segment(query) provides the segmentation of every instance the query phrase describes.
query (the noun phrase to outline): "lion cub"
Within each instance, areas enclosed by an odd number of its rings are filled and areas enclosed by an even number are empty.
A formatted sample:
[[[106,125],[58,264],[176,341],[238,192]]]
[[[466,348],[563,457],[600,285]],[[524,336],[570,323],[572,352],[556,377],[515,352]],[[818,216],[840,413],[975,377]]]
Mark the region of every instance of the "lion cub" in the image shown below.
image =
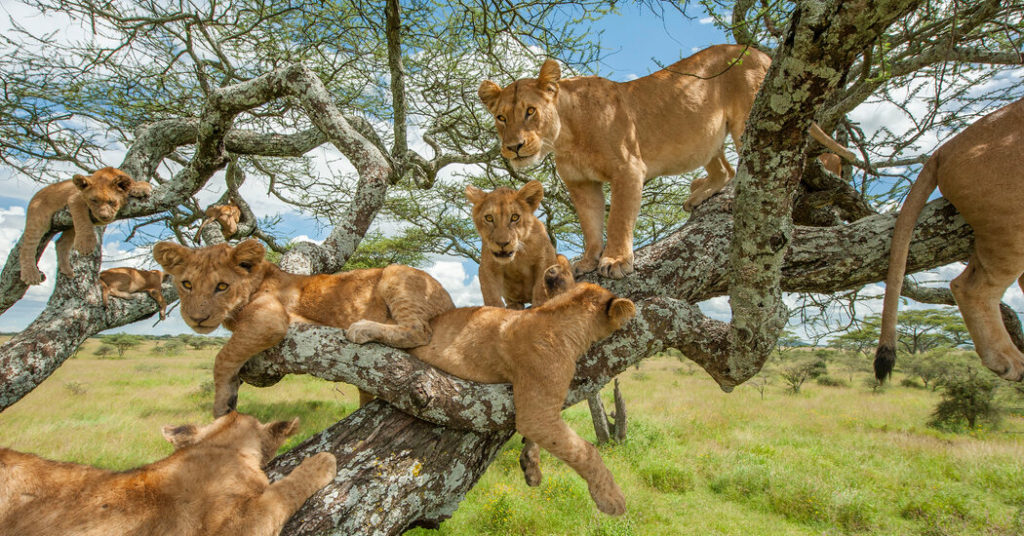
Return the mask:
[[[110,295],[124,299],[132,299],[131,293],[146,292],[160,305],[159,316],[161,320],[166,319],[166,309],[167,305],[161,290],[163,281],[167,274],[159,270],[139,270],[127,267],[119,267],[102,271],[99,276],[99,284],[101,288],[103,305],[108,306]]]
[[[163,434],[175,447],[175,452],[163,460],[127,472],[112,472],[84,465],[57,462],[0,447],[0,534],[23,536],[71,535],[80,536],[130,535],[135,536],[274,536],[311,495],[328,484],[336,475],[336,459],[326,451],[307,458],[287,476],[271,485],[262,469],[288,437],[296,432],[298,419],[263,424],[253,417],[232,412],[203,427],[188,426],[164,427]]]
[[[43,188],[32,197],[27,208],[25,229],[19,249],[21,280],[28,285],[40,284],[43,277],[36,264],[36,253],[43,236],[49,231],[52,216],[67,205],[73,221],[73,228],[63,232],[56,245],[59,271],[67,277],[73,276],[70,260],[71,245],[81,254],[90,254],[96,246],[93,218],[100,225],[105,225],[113,221],[128,197],[144,198],[151,194],[150,183],[135,181],[120,169],[105,167],[88,176],[76,175],[70,180],[49,185]]]
[[[558,294],[541,305],[524,310],[513,310],[486,306],[454,309],[443,313],[431,321],[432,337],[428,344],[411,349],[410,353],[419,359],[460,378],[483,383],[512,383],[517,429],[528,441],[535,442],[569,465],[587,481],[590,493],[598,508],[607,514],[619,515],[625,512],[624,497],[595,447],[575,433],[562,419],[560,413],[575,373],[576,361],[592,344],[617,330],[635,314],[635,304],[597,285],[581,282],[559,294],[567,280],[556,275],[560,269],[569,274],[569,267],[553,266],[547,273],[551,295]],[[530,484],[539,483],[540,474],[534,460],[532,468],[523,463]]]
[[[291,274],[264,260],[265,249],[257,240],[247,240],[234,247],[223,243],[193,250],[171,242],[159,242],[154,246],[153,255],[157,262],[174,277],[180,298],[182,317],[191,328],[200,333],[209,333],[222,324],[234,333],[216,356],[214,367],[214,416],[223,415],[236,406],[239,383],[238,371],[250,357],[275,345],[283,339],[291,322],[306,322],[346,329],[347,339],[358,344],[375,341],[399,348],[409,348],[425,344],[431,339],[430,318],[455,307],[447,291],[430,275],[418,269],[399,265],[334,274],[308,276]],[[373,398],[360,393],[361,403]]]
[[[517,190],[501,187],[487,193],[471,185],[465,187],[465,195],[472,204],[472,219],[481,238],[481,253],[479,276],[484,305],[522,310],[527,302],[537,307],[547,299],[543,275],[546,269],[557,262],[555,249],[543,224],[534,214],[544,196],[543,185],[534,179]]]
[[[215,221],[219,224],[224,239],[229,239],[237,233],[238,229],[238,224],[241,218],[241,211],[238,206],[231,204],[214,205],[207,208],[204,215],[204,219],[196,232],[195,241],[198,245],[202,238],[202,232],[205,226]]]

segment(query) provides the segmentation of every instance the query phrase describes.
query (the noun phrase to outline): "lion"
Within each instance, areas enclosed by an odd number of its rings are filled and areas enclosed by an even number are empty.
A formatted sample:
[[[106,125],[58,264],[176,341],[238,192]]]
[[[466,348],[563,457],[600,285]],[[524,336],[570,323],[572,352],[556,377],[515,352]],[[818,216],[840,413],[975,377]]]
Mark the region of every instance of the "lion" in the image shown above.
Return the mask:
[[[20,278],[27,286],[42,283],[43,277],[36,264],[36,254],[43,236],[49,231],[52,216],[66,206],[72,217],[74,227],[63,232],[56,245],[59,272],[71,278],[74,274],[70,264],[70,250],[72,246],[81,254],[89,254],[95,249],[97,241],[93,227],[93,218],[99,226],[109,224],[129,197],[144,198],[150,195],[152,188],[148,182],[135,181],[127,174],[117,168],[105,167],[88,176],[77,174],[70,180],[49,185],[43,188],[32,197],[27,208],[24,234],[19,248]]]
[[[162,284],[167,274],[159,270],[139,270],[127,267],[119,267],[102,271],[99,276],[99,284],[101,288],[103,306],[108,307],[110,295],[123,299],[131,299],[133,293],[146,292],[160,305],[159,316],[162,321],[166,318],[166,309],[167,305],[162,293]]]
[[[136,536],[276,536],[286,522],[309,497],[332,481],[337,472],[335,455],[325,451],[307,458],[287,476],[271,485],[263,469],[286,439],[297,431],[298,419],[262,424],[254,417],[232,412],[203,427],[192,426],[164,427],[163,435],[176,449],[168,458],[130,471],[114,472],[78,464],[51,461],[0,447],[0,534],[26,536],[72,535],[81,536],[131,535]]]
[[[543,224],[534,214],[544,196],[542,183],[533,179],[518,190],[502,187],[487,193],[471,185],[465,187],[465,195],[472,204],[472,219],[481,238],[481,253],[479,276],[484,305],[522,310],[526,304],[541,305],[548,298],[543,275],[546,269],[560,261]]]
[[[229,239],[237,233],[238,229],[238,224],[241,218],[241,211],[239,207],[233,204],[226,204],[224,205],[213,205],[206,209],[205,214],[205,218],[198,228],[195,237],[195,242],[198,244],[201,240],[203,228],[211,222],[216,221],[220,226],[224,238]]]
[[[153,249],[154,259],[174,278],[180,299],[182,317],[191,328],[200,333],[209,333],[222,324],[233,334],[215,357],[214,372],[215,399],[213,410],[214,416],[221,416],[236,406],[240,369],[250,357],[275,345],[283,339],[291,322],[306,322],[345,329],[348,340],[359,344],[376,341],[398,348],[409,348],[426,344],[431,338],[430,318],[455,307],[447,291],[430,275],[418,269],[399,265],[327,275],[298,275],[287,273],[264,259],[265,249],[258,241],[250,239],[233,246],[222,244],[192,249],[170,242],[158,242]],[[370,401],[373,396],[360,392],[360,404]]]
[[[1024,376],[1024,355],[1013,343],[1001,320],[999,303],[1006,290],[1015,280],[1024,291],[1024,175],[1024,100],[1019,100],[983,117],[940,146],[926,162],[909,192],[895,223],[884,300],[880,339],[874,364],[877,379],[882,380],[891,374],[895,361],[896,323],[899,298],[905,272],[910,243],[917,218],[936,186],[948,201],[956,207],[974,231],[974,249],[963,272],[951,281],[950,287],[978,353],[984,365],[1006,380],[1021,381]]]
[[[569,465],[587,481],[590,493],[599,510],[611,515],[620,515],[625,512],[625,499],[596,448],[573,431],[561,418],[560,413],[575,373],[576,361],[591,345],[624,325],[635,313],[634,303],[592,283],[570,284],[571,272],[568,266],[554,265],[545,272],[552,298],[542,304],[522,311],[489,306],[460,308],[442,313],[430,322],[433,335],[429,343],[408,351],[422,361],[460,378],[483,383],[511,383],[516,414],[516,430],[527,440],[521,461],[529,485],[538,485],[541,477],[537,461],[537,444]]]
[[[491,80],[482,81],[477,94],[494,118],[502,154],[514,168],[528,167],[554,152],[556,169],[565,183],[578,214],[584,238],[583,256],[574,266],[577,275],[597,269],[603,277],[621,278],[633,271],[633,231],[639,211],[643,184],[652,177],[683,173],[703,166],[708,174],[701,188],[686,202],[690,209],[725,186],[736,174],[725,158],[724,143],[728,133],[738,148],[756,94],[770,66],[771,58],[762,52],[739,45],[715,45],[650,75],[622,84],[598,77],[561,78],[560,64],[553,60],[545,61],[537,78],[521,78],[503,89]],[[833,150],[851,159],[854,155],[815,127],[810,134]],[[607,248],[602,242],[605,204],[602,189],[604,181],[611,185]]]

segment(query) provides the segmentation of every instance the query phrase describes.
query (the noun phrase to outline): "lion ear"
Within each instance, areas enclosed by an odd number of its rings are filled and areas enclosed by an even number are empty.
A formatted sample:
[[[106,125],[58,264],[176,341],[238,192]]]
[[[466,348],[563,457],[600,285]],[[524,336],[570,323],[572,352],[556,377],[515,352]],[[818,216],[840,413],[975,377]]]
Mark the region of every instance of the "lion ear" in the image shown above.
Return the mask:
[[[480,85],[478,89],[478,96],[487,109],[493,113],[495,110],[496,105],[501,92],[501,87],[489,80],[484,80]]]
[[[154,245],[153,250],[153,258],[167,271],[173,273],[177,267],[186,263],[192,255],[192,251],[188,248],[172,242],[162,241]]]
[[[465,188],[465,195],[470,202],[474,205],[478,205],[483,201],[487,194],[482,190],[472,185],[467,185]]]
[[[134,181],[126,174],[122,173],[118,173],[115,177],[113,184],[119,189],[126,193],[130,192],[132,189]]]
[[[77,174],[73,176],[72,180],[74,184],[79,190],[83,190],[87,188],[91,183],[91,177],[85,175]]]
[[[237,265],[248,271],[262,262],[265,256],[265,249],[261,243],[254,239],[249,239],[239,244],[234,249],[232,253],[232,258]]]
[[[558,90],[558,82],[561,76],[561,71],[558,62],[552,59],[547,59],[543,64],[540,70],[540,73],[537,79],[537,84],[540,89],[557,94]]]
[[[173,445],[176,450],[196,443],[197,429],[194,425],[173,426],[167,425],[162,428],[162,436]]]
[[[518,190],[517,198],[527,204],[531,212],[536,210],[539,206],[544,196],[544,191],[542,183],[536,180],[531,180]]]
[[[634,303],[628,299],[622,298],[614,298],[609,301],[607,308],[607,314],[609,318],[616,327],[616,329],[621,326],[635,315],[636,309]]]
[[[266,428],[273,437],[282,441],[286,438],[295,434],[298,430],[299,418],[294,418],[290,421],[277,421],[266,425]]]

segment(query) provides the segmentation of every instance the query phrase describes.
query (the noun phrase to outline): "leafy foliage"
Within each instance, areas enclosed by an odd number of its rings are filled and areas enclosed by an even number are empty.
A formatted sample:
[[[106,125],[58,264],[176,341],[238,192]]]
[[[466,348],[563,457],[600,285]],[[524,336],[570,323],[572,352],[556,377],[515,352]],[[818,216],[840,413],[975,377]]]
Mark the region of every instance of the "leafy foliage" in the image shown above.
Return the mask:
[[[939,428],[954,431],[974,431],[983,426],[992,427],[997,426],[999,419],[999,411],[994,402],[996,386],[995,378],[987,371],[980,373],[973,367],[968,367],[965,373],[948,377],[943,383],[942,399],[933,412],[929,425]]]

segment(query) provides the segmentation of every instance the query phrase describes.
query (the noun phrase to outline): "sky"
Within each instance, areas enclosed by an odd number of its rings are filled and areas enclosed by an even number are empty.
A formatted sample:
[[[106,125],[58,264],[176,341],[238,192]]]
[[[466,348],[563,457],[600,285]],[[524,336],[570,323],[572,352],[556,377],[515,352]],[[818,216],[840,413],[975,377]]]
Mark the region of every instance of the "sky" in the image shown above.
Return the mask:
[[[592,24],[592,30],[600,33],[600,41],[606,53],[598,68],[598,74],[617,81],[628,81],[645,75],[707,46],[728,41],[725,35],[712,24],[709,18],[689,18],[668,9],[662,19],[636,7],[623,6],[619,15],[610,15]],[[39,185],[13,171],[0,166],[0,258],[5,258],[20,236],[24,223],[24,207]],[[454,258],[434,258],[424,268],[447,288],[458,306],[478,305],[482,303],[475,263]],[[260,216],[278,215],[282,218],[281,233],[301,239],[322,240],[327,232],[278,201],[268,197],[262,185],[249,180],[243,187],[242,193]],[[40,260],[40,268],[49,279],[43,285],[32,287],[21,301],[0,317],[0,331],[17,331],[24,328],[41,311],[53,289],[52,282],[57,265],[52,243]],[[122,242],[123,231],[111,225],[104,240],[104,268],[124,265],[155,268],[148,249],[134,249]],[[912,121],[901,112],[863,105],[850,115],[868,131],[884,124],[898,133],[901,124],[909,128]],[[167,321],[157,322],[154,317],[113,331],[133,333],[156,334],[190,332],[177,311],[171,311]],[[8,13],[21,24],[33,28],[53,27],[54,21],[41,16],[29,16],[24,7],[10,0],[0,0],[0,32],[9,28]],[[727,297],[720,297],[701,304],[702,309],[712,317],[727,321],[730,315]],[[963,268],[958,265],[949,265],[922,276],[921,281],[946,282]],[[222,195],[223,181],[215,178],[199,196],[201,203],[210,203]],[[1024,310],[1024,297],[1014,285],[1006,295],[1007,302],[1017,310]],[[862,311],[881,312],[880,300],[873,300],[863,305]],[[108,162],[119,162],[123,153],[112,149]],[[880,295],[885,288],[878,283],[869,287],[867,291]],[[227,335],[222,327],[215,335]],[[797,333],[801,334],[800,326],[794,326]],[[789,297],[792,306],[796,299]]]

